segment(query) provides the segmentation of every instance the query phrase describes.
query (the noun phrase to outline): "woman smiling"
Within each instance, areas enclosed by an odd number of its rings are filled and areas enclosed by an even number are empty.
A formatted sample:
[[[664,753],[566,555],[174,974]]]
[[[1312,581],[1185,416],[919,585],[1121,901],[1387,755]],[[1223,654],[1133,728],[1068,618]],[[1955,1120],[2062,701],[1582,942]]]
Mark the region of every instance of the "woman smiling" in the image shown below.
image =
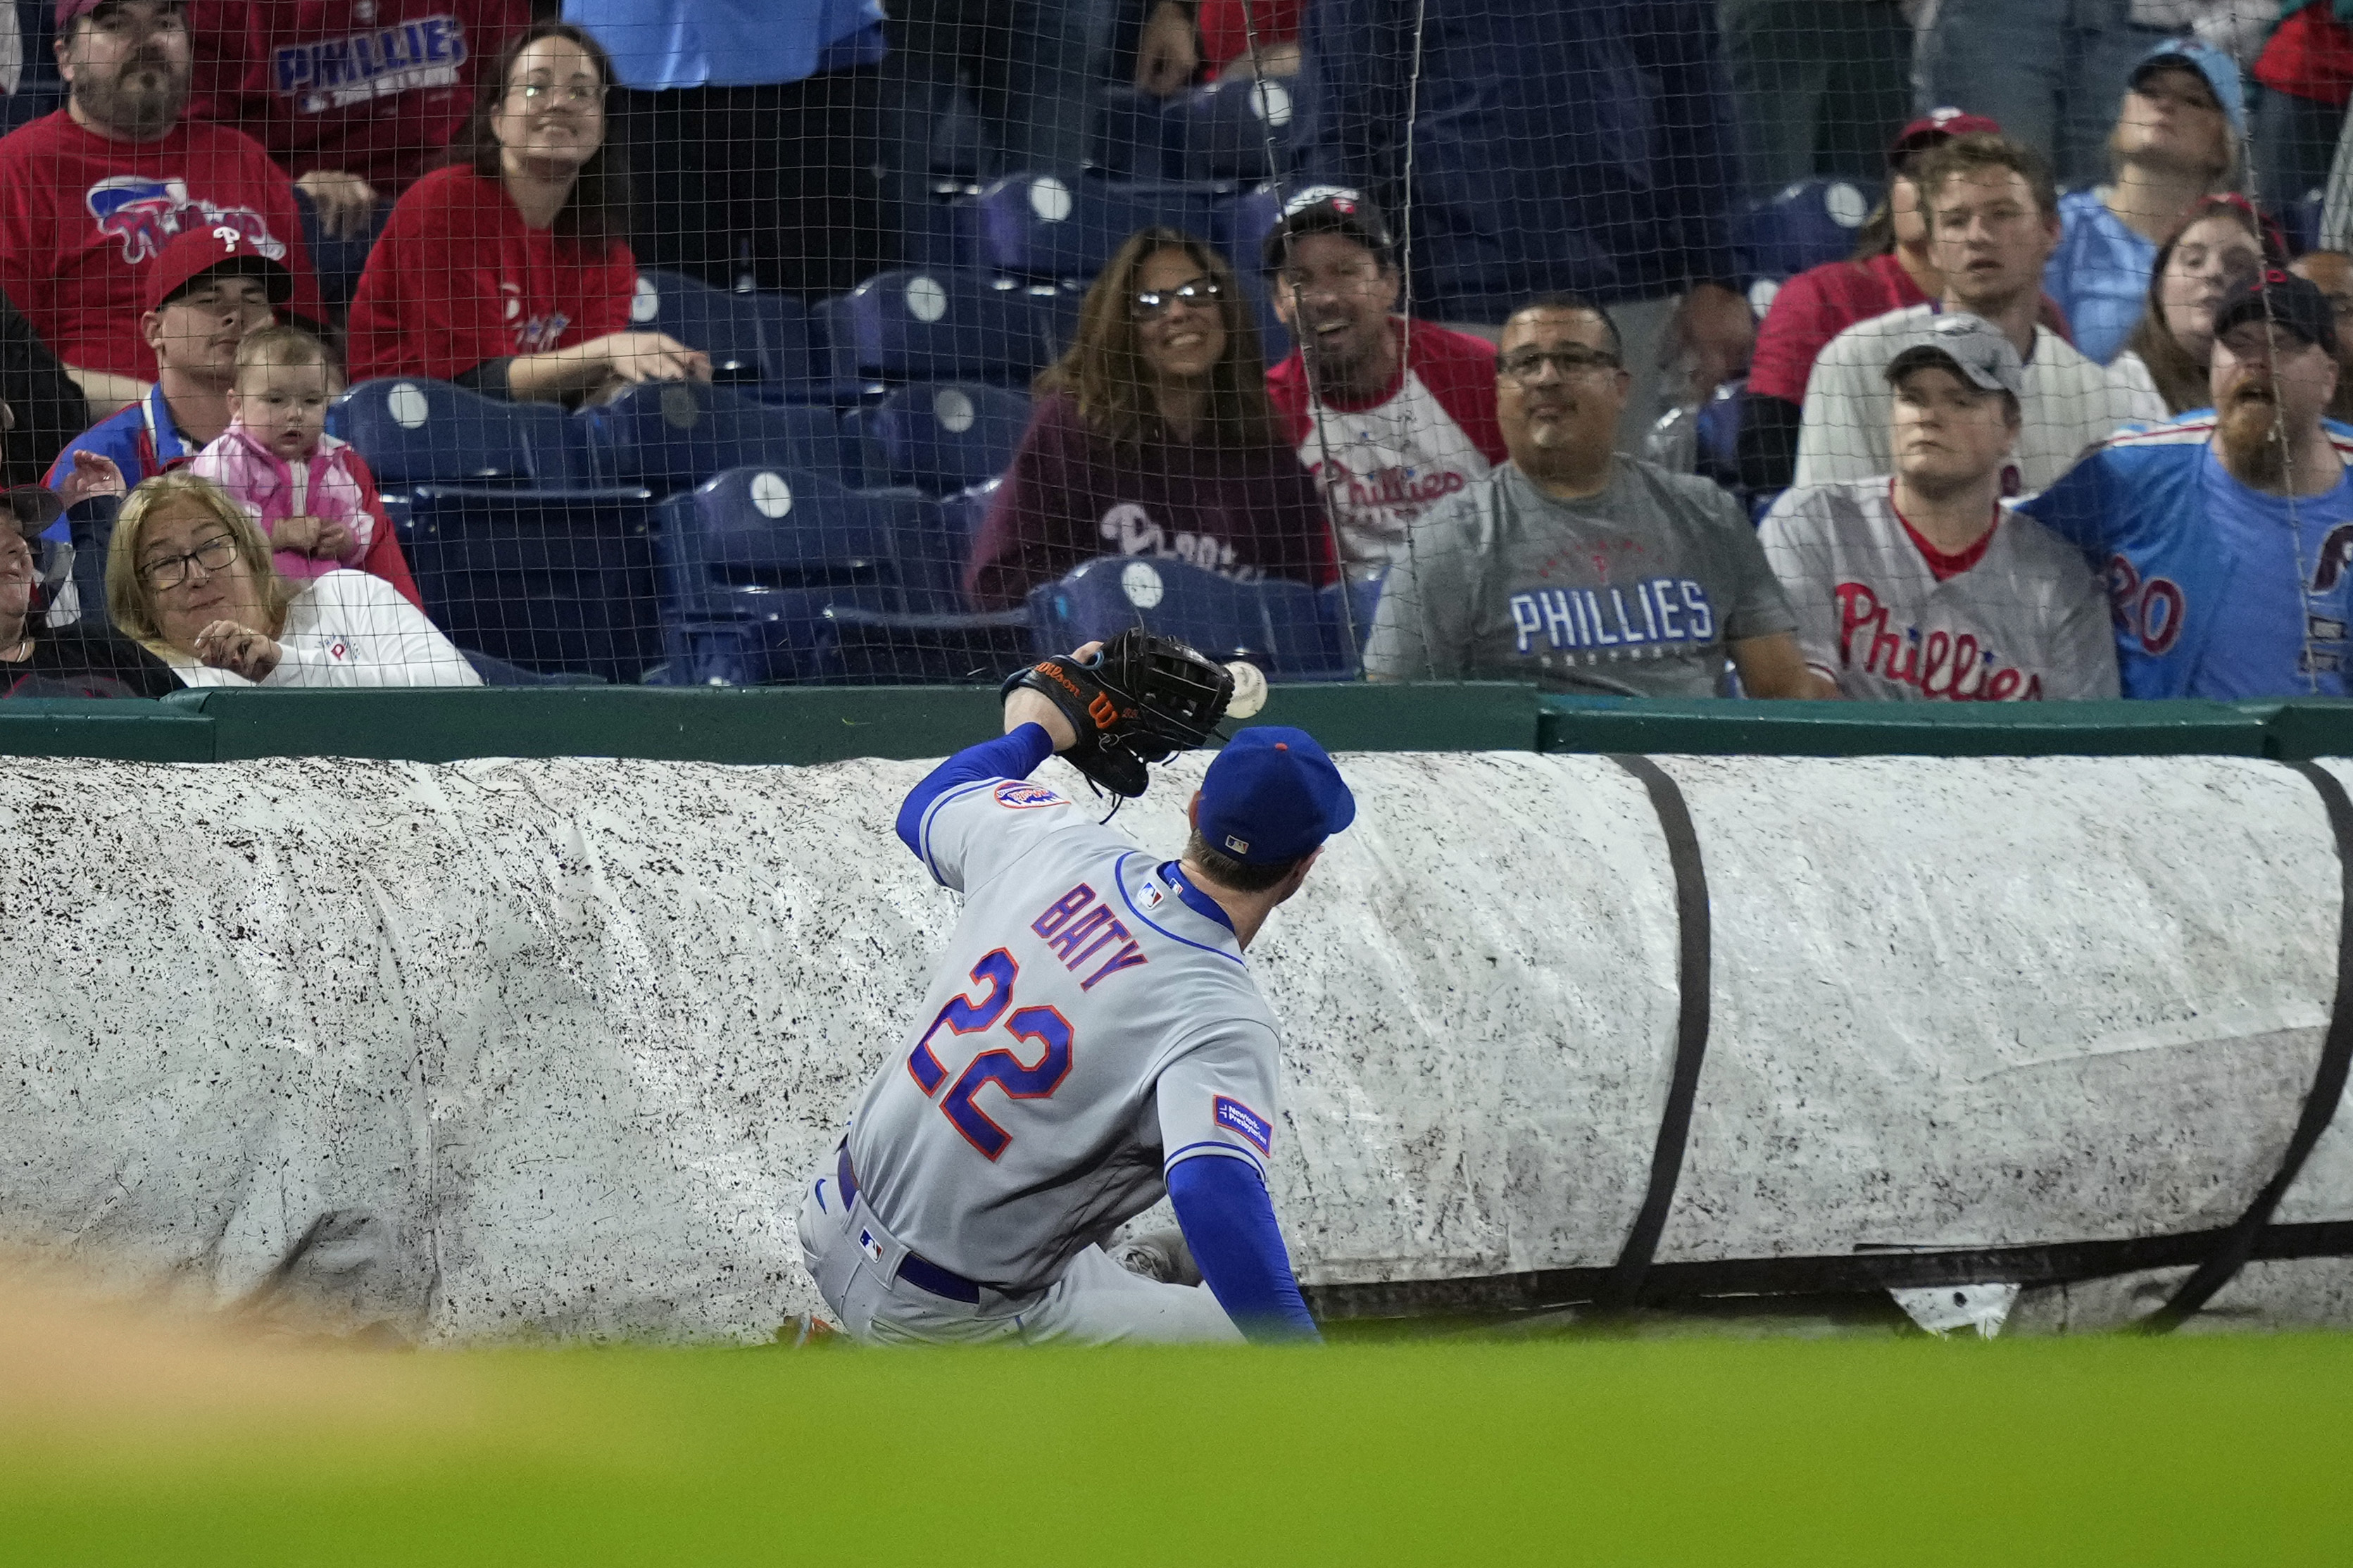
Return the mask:
[[[270,543],[252,520],[212,483],[184,470],[162,474],[137,486],[121,509],[107,562],[108,607],[115,625],[169,665],[187,686],[362,687],[480,685],[480,679],[462,655],[425,616],[382,579],[359,571],[332,570],[297,588],[272,570]]]
[[[1333,531],[1314,482],[1279,433],[1265,386],[1263,359],[1231,268],[1211,247],[1171,228],[1147,227],[1130,237],[1086,295],[1076,341],[1061,360],[1037,378],[1039,404],[980,531],[965,583],[972,600],[987,609],[1018,605],[1029,590],[1096,556],[1125,554],[1180,560],[1240,581],[1282,576],[1324,584],[1335,578]]]

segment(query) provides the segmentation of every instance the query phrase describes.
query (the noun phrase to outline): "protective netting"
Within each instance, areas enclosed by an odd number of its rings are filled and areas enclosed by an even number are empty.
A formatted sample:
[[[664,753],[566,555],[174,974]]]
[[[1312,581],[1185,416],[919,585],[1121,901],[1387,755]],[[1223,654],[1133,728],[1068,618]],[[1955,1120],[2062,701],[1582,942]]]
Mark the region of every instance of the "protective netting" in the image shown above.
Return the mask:
[[[1138,621],[1288,680],[1531,679],[1572,692],[1914,698],[2343,694],[2353,502],[2337,448],[2335,321],[2353,301],[2353,162],[2337,156],[2353,47],[2341,0],[21,0],[0,32],[0,274],[7,478],[58,491],[66,513],[19,492],[0,637],[28,604],[10,684],[47,691],[206,683],[978,681]],[[229,498],[192,487],[114,494],[184,467]],[[253,335],[274,318],[320,340]]]

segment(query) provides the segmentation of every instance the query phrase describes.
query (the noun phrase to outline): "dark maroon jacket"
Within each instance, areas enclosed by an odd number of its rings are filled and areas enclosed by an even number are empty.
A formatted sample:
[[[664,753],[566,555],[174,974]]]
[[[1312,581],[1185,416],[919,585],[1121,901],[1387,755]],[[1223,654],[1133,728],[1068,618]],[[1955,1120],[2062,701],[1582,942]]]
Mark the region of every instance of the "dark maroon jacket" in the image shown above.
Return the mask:
[[[1336,580],[1331,528],[1314,481],[1287,446],[1237,450],[1171,442],[1118,445],[1085,427],[1067,394],[1042,397],[981,529],[965,578],[967,594],[981,609],[1018,606],[1030,589],[1098,556],[1121,555],[1181,560],[1240,581],[1288,577],[1321,585]]]

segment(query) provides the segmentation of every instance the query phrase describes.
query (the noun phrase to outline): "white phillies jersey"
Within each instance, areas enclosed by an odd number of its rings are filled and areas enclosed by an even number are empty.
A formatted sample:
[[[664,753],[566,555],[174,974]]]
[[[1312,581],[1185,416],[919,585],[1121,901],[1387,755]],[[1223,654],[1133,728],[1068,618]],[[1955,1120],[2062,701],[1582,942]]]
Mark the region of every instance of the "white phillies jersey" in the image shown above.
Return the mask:
[[[1378,399],[1360,406],[1336,405],[1313,395],[1299,349],[1268,374],[1269,395],[1303,466],[1315,476],[1338,528],[1345,565],[1362,570],[1381,569],[1402,553],[1412,522],[1437,503],[1465,489],[1506,456],[1495,414],[1494,349],[1481,340],[1418,321],[1400,324],[1401,363],[1398,378]]]
[[[965,909],[907,1038],[886,1060],[856,1110],[848,1143],[861,1194],[887,1229],[927,1260],[1010,1293],[1051,1283],[1073,1256],[1165,1194],[1164,1171],[1185,1158],[1240,1157],[1263,1175],[1274,1132],[1279,1040],[1275,1021],[1247,970],[1235,935],[1204,896],[1056,791],[1027,781],[998,779],[964,784],[934,801],[923,818],[920,844],[935,879],[965,893]]]
[[[1777,500],[1760,528],[1760,542],[1796,615],[1800,654],[1850,699],[1998,700],[2117,697],[2118,675],[2107,600],[2084,557],[2029,516],[2002,508],[1993,531],[1969,556],[1932,558],[1902,521],[1894,501],[1892,479],[1884,478],[1793,488]]]

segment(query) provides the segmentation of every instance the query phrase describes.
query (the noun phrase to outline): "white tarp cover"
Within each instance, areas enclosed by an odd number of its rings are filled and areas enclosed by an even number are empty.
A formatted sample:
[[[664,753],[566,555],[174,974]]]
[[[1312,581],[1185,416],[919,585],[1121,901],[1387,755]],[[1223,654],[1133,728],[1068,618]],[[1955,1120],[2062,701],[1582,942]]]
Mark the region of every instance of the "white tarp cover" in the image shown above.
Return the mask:
[[[583,759],[434,765],[311,759],[185,766],[15,759],[0,762],[0,897],[14,1004],[0,1054],[0,1242],[111,1270],[125,1284],[216,1306],[294,1288],[444,1342],[520,1337],[759,1338],[817,1302],[790,1232],[801,1189],[867,1076],[897,1049],[955,908],[891,832],[897,803],[925,765],[869,761],[795,769]],[[2311,784],[2281,765],[2235,759],[1667,759],[1694,816],[1712,898],[1712,1037],[1660,1262],[2075,1242],[2207,1229],[2231,1223],[2274,1170],[2311,1079],[2336,988],[2341,880],[2328,824]],[[1678,929],[1664,836],[1641,784],[1604,758],[1410,753],[1344,756],[1362,812],[1252,951],[1252,966],[1289,1033],[1274,1194],[1303,1279],[1322,1284],[1472,1278],[1611,1263],[1643,1198],[1675,1046]],[[2353,1321],[2346,1267],[2324,1261],[2253,1265],[2210,1312],[2274,1322]],[[2029,1294],[2012,1321],[2077,1327],[2147,1310],[2180,1272]],[[2353,1117],[2325,1135],[2277,1219],[2353,1220]],[[1173,854],[1202,757],[1169,767],[1114,826]]]

